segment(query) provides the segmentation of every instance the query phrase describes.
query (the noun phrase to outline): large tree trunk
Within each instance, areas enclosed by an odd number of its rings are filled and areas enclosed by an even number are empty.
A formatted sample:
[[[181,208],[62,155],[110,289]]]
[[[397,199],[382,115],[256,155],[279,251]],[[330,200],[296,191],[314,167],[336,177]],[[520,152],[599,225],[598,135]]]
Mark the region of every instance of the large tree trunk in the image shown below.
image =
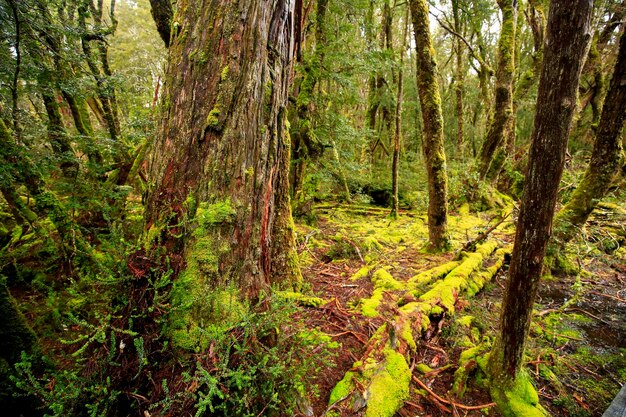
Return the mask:
[[[437,77],[437,70],[433,47],[429,29],[428,6],[426,0],[409,0],[410,7],[415,36],[418,77],[417,81],[423,121],[423,147],[427,166],[429,198],[428,216],[429,242],[432,249],[441,250],[447,249],[449,245],[447,226],[447,176],[443,132],[443,121],[439,88]]]
[[[543,62],[536,109],[536,114],[529,157],[529,166],[524,189],[510,269],[500,322],[501,329],[491,354],[489,367],[492,380],[492,396],[502,407],[505,415],[517,415],[507,405],[513,392],[512,387],[524,379],[520,376],[526,339],[530,325],[532,309],[542,269],[546,248],[550,235],[558,188],[563,169],[572,117],[576,107],[577,89],[582,66],[590,36],[590,20],[593,0],[553,0],[550,9]]]
[[[169,63],[166,76],[160,136],[154,147],[151,169],[152,188],[147,199],[146,218],[149,236],[159,236],[158,241],[167,251],[176,269],[184,268],[183,259],[191,246],[189,225],[197,206],[202,227],[203,259],[211,264],[202,268],[208,282],[216,286],[228,283],[237,285],[245,296],[254,299],[273,282],[298,275],[287,184],[289,147],[285,122],[285,111],[292,59],[293,4],[287,1],[242,0],[231,2],[215,0],[183,0],[178,3],[177,25],[169,50]],[[194,232],[195,241],[201,240]]]
[[[620,135],[623,129],[626,116],[626,30],[621,36],[618,56],[598,127],[594,147],[589,165],[580,183],[569,201],[559,212],[555,220],[555,238],[559,244],[563,244],[573,238],[601,199],[606,195],[614,177],[619,171],[622,164],[622,147]]]
[[[486,176],[495,153],[504,143],[506,129],[512,116],[512,99],[513,77],[515,66],[514,52],[515,48],[517,13],[517,0],[498,0],[502,15],[502,22],[498,46],[498,61],[496,70],[495,99],[492,119],[488,129],[486,137],[481,149],[479,159],[479,171],[482,178]]]

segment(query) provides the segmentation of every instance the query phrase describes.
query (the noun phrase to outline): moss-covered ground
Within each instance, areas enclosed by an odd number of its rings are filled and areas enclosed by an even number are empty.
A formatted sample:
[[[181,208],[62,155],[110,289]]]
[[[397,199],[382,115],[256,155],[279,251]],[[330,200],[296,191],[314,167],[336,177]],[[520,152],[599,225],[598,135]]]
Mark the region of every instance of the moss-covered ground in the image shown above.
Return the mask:
[[[322,355],[324,345],[333,346],[335,366],[325,366],[314,372],[319,395],[308,394],[294,415],[337,416],[394,416],[501,415],[493,405],[484,374],[486,358],[497,331],[508,258],[514,234],[512,203],[499,195],[498,208],[475,213],[476,206],[461,205],[453,210],[449,221],[452,250],[446,254],[427,251],[427,218],[419,211],[401,211],[398,220],[388,218],[389,210],[375,206],[327,202],[314,206],[308,222],[297,222],[299,256],[304,279],[301,292],[275,292],[277,303],[300,305],[286,323],[302,323],[315,334],[314,340],[298,345],[313,349],[304,355]],[[567,247],[561,263],[567,264],[566,273],[545,277],[541,283],[527,354],[526,378],[535,388],[539,404],[552,416],[600,416],[626,379],[626,290],[626,252],[618,229],[626,222],[622,207],[601,205],[577,240]],[[23,276],[15,276],[10,289],[48,356],[58,358],[62,366],[69,366],[83,343],[66,343],[81,337],[83,324],[103,322],[98,312],[107,310],[109,301],[105,296],[109,278],[104,276],[82,281],[50,280],[29,256],[20,257],[19,270]],[[239,323],[246,307],[233,301],[235,290],[203,293],[185,287],[189,282],[182,275],[174,288],[176,294],[196,299],[209,310],[190,309],[194,316],[183,315],[186,310],[177,307],[169,322],[172,333],[167,345],[199,355],[211,348],[214,337],[201,323],[205,315],[221,317],[222,322]],[[16,237],[27,255],[32,250],[54,252],[57,242],[31,233]],[[105,241],[98,250],[103,262],[112,262]],[[466,245],[497,224],[485,239]],[[287,331],[284,351],[294,344]],[[197,258],[190,266],[200,268],[205,258]],[[102,332],[95,326],[90,334],[95,338]],[[299,366],[301,359],[295,355],[290,363]],[[184,387],[182,376],[172,382]],[[250,369],[256,369],[256,359],[250,359]],[[275,380],[281,380],[283,372],[276,371]]]
[[[308,320],[311,326],[319,327],[341,344],[335,368],[322,371],[319,377],[322,396],[314,405],[315,415],[339,416],[500,415],[489,394],[484,371],[487,353],[496,334],[508,259],[514,234],[513,215],[467,252],[460,252],[460,248],[508,214],[506,208],[476,214],[464,205],[451,214],[450,229],[453,252],[436,255],[427,251],[426,218],[412,212],[402,212],[398,220],[389,220],[387,210],[371,206],[324,203],[314,208],[315,222],[298,225],[299,248],[305,281],[314,295],[327,302],[311,310]],[[600,416],[626,379],[625,303],[622,289],[626,278],[625,256],[622,249],[607,256],[600,244],[587,244],[587,253],[576,252],[571,260],[579,268],[571,275],[547,277],[542,281],[527,354],[527,373],[529,381],[537,390],[539,404],[552,416]],[[572,245],[571,251],[580,251],[580,245]],[[405,367],[412,375],[406,378]]]

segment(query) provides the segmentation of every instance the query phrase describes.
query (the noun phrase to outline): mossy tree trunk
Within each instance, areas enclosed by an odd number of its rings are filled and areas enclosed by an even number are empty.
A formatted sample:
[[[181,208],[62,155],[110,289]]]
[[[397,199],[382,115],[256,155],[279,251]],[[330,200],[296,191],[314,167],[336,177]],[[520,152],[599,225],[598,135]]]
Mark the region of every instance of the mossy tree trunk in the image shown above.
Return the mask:
[[[48,118],[47,130],[48,134],[48,138],[51,145],[52,149],[59,161],[61,170],[66,178],[75,178],[78,172],[78,164],[69,138],[65,129],[60,109],[59,102],[57,101],[56,92],[52,91],[43,91],[42,97]]]
[[[397,218],[399,209],[399,197],[398,193],[399,181],[399,165],[402,134],[402,112],[403,90],[403,75],[404,53],[406,49],[409,21],[408,23],[409,13],[408,7],[407,12],[405,16],[403,24],[404,26],[403,35],[399,58],[397,80],[397,93],[395,115],[395,126],[393,144],[392,175],[392,207],[390,215],[393,218]]]
[[[464,48],[460,37],[455,37],[454,45],[456,62],[454,87],[455,87],[456,108],[457,126],[457,149],[459,156],[463,155],[465,145],[464,134],[464,106],[463,102],[465,85],[465,76],[466,70],[464,54]],[[461,13],[459,6],[459,0],[453,0],[452,5],[454,24],[454,29],[458,34],[462,34],[463,30],[462,28]]]
[[[22,36],[21,30],[22,24],[21,11],[19,7],[19,2],[15,0],[8,0],[7,2],[11,10],[15,33],[12,47],[15,54],[15,67],[13,73],[13,78],[11,88],[10,86],[12,101],[12,115],[13,129],[15,132],[18,143],[22,143],[22,131],[21,118],[19,106],[19,81],[21,69],[21,58],[22,50],[21,46]]]
[[[605,76],[613,55],[611,49],[613,36],[626,16],[626,3],[616,3],[607,7],[612,15],[602,27],[597,30],[594,36],[588,56],[584,66],[579,91],[581,104],[578,111],[578,118],[575,132],[589,140],[593,138],[596,133],[602,110],[602,105],[605,99],[605,93],[607,92]],[[591,109],[591,121],[587,119],[584,114],[589,105]]]
[[[596,138],[590,162],[581,181],[569,201],[558,213],[555,220],[554,236],[559,244],[563,244],[573,238],[601,199],[606,195],[614,177],[619,171],[623,162],[621,135],[626,117],[626,32],[623,31],[621,36],[618,55],[598,126]]]
[[[449,246],[449,240],[447,226],[448,192],[446,160],[443,137],[443,121],[439,88],[437,77],[437,68],[432,41],[429,30],[428,3],[424,0],[409,0],[410,8],[415,36],[417,68],[418,73],[417,84],[422,113],[423,127],[423,147],[428,177],[429,203],[428,212],[429,244],[433,250],[446,250]]]
[[[296,109],[297,121],[296,128],[293,134],[294,140],[292,146],[294,158],[294,168],[291,182],[293,199],[298,200],[301,194],[308,161],[312,158],[316,158],[322,155],[324,148],[323,144],[316,138],[313,127],[314,101],[315,89],[322,77],[322,68],[326,45],[326,29],[325,25],[328,0],[317,0],[315,24],[315,45],[312,57],[304,66],[304,74],[300,84],[296,101]]]
[[[115,32],[117,25],[114,13],[114,6],[108,11],[111,24],[108,28],[103,25],[103,7],[102,2],[98,2],[98,8],[89,0],[81,0],[78,9],[78,18],[79,26],[83,32],[81,42],[84,55],[91,73],[96,83],[97,96],[103,119],[114,147],[113,157],[116,165],[117,172],[115,178],[115,185],[124,185],[127,181],[133,164],[133,160],[121,139],[121,132],[117,99],[115,89],[111,82],[113,74],[110,68],[108,54],[108,45],[104,37]],[[87,21],[90,16],[93,20],[93,30],[88,28]],[[93,42],[96,46],[96,50],[91,46]],[[111,5],[116,4],[112,1]]]
[[[535,120],[529,157],[529,163],[518,221],[515,241],[500,321],[500,333],[492,350],[489,367],[492,379],[492,396],[503,407],[506,415],[516,415],[505,407],[510,399],[507,393],[514,385],[521,371],[525,344],[530,325],[533,305],[542,269],[546,248],[550,235],[559,184],[563,169],[573,114],[576,108],[577,88],[590,34],[591,0],[553,0],[550,7],[543,63],[539,87]]]
[[[517,0],[497,0],[502,14],[502,21],[498,44],[495,90],[495,98],[493,110],[493,117],[490,122],[479,156],[479,172],[481,177],[485,178],[496,151],[504,144],[506,129],[512,116],[512,100],[513,78],[515,67],[515,46],[517,15]]]
[[[2,318],[0,322],[0,358],[6,360],[10,365],[20,360],[21,352],[31,353],[37,346],[37,339],[35,334],[20,311],[16,302],[9,292],[5,276],[0,276],[0,314]]]
[[[240,0],[233,2],[181,0],[178,4],[177,25],[170,44],[159,136],[152,151],[151,183],[145,214],[148,236],[158,236],[157,243],[167,252],[174,269],[183,270],[192,240],[203,243],[203,271],[207,281],[216,287],[228,284],[235,284],[244,296],[254,300],[274,282],[296,279],[299,274],[287,185],[289,150],[285,113],[292,61],[293,3],[281,1]],[[203,235],[191,234],[190,226],[197,207],[203,208]]]

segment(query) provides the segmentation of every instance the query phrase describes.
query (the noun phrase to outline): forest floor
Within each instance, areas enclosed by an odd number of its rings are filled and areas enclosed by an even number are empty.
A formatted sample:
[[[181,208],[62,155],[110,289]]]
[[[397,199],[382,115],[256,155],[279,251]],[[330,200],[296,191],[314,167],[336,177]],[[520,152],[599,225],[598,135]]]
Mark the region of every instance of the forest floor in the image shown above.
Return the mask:
[[[394,319],[393,311],[437,285],[436,280],[420,286],[418,291],[383,291],[383,298],[375,313],[364,314],[364,307],[375,291],[374,274],[380,269],[387,270],[399,283],[407,283],[419,273],[453,261],[459,249],[506,217],[505,209],[475,214],[463,207],[451,215],[449,220],[453,251],[445,254],[426,253],[427,233],[426,217],[403,211],[397,220],[389,220],[388,210],[375,207],[338,204],[324,204],[315,207],[312,225],[298,224],[299,246],[306,290],[323,299],[324,303],[317,307],[308,307],[304,313],[308,326],[322,330],[341,344],[336,353],[335,367],[322,370],[317,380],[321,395],[311,404],[315,416],[360,416],[364,410],[354,394],[333,405],[328,404],[332,389],[348,371],[354,371],[370,347],[372,336],[381,325]],[[626,253],[623,247],[608,255],[603,239],[580,239],[570,254],[579,270],[569,275],[544,277],[541,282],[527,352],[527,369],[538,391],[541,405],[553,416],[601,416],[626,379]],[[475,362],[458,364],[461,353],[478,346],[488,346],[496,335],[506,276],[506,264],[473,296],[466,290],[455,294],[454,309],[433,317],[410,353],[411,385],[408,398],[395,416],[500,415],[492,404],[489,394],[480,384],[481,374]],[[513,213],[497,226],[485,240],[496,242],[497,247],[510,247],[514,237]],[[464,394],[454,385],[458,367],[465,366],[470,376]],[[595,213],[591,223],[600,226],[606,213]],[[481,272],[493,264],[495,260],[486,260]],[[367,387],[357,384],[355,391],[365,391]]]

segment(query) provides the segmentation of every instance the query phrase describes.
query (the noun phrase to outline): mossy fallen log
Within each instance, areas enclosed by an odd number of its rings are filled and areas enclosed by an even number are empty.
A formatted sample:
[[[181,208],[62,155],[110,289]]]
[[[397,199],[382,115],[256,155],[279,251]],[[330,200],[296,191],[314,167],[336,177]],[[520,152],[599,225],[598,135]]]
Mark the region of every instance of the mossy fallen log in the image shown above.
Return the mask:
[[[385,267],[377,270],[371,275],[374,288],[371,297],[361,300],[358,306],[360,313],[367,317],[385,316],[387,323],[382,325],[372,337],[361,360],[357,361],[332,391],[329,401],[329,408],[340,409],[350,409],[353,413],[365,408],[364,416],[392,417],[403,405],[408,394],[411,378],[407,358],[417,350],[417,340],[428,332],[432,322],[441,320],[443,315],[454,315],[459,295],[473,296],[498,272],[511,252],[512,246],[499,248],[496,241],[488,241],[477,247],[476,252],[464,253],[460,261],[452,261],[416,275],[407,281],[396,280]],[[424,292],[424,287],[431,282],[431,288]],[[404,304],[406,299],[416,300]],[[484,267],[488,260],[490,266]]]

